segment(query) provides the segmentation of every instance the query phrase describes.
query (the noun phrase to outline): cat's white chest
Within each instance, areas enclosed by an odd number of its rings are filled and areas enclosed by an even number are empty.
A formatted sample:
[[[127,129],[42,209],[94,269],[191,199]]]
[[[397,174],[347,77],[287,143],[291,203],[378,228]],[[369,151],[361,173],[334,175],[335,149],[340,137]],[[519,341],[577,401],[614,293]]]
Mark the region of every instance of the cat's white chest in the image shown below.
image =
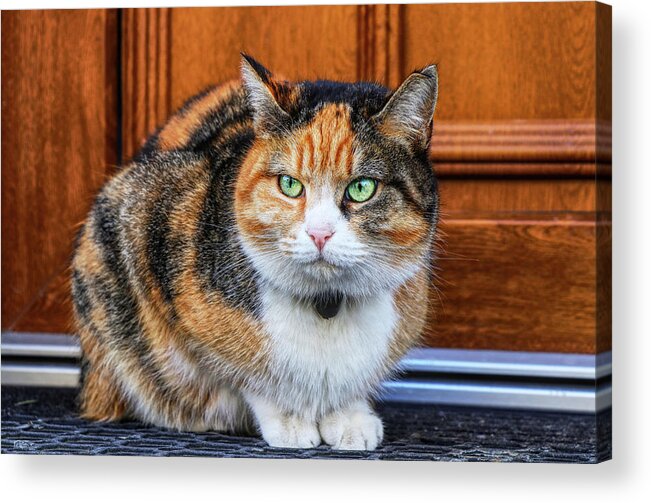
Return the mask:
[[[320,317],[312,307],[270,288],[263,293],[263,321],[269,335],[268,353],[274,378],[274,398],[289,410],[299,408],[305,412],[309,410],[318,415],[340,406],[348,401],[365,397],[383,376],[387,354],[397,319],[392,294],[388,292],[364,301],[343,304],[338,314],[333,318],[326,320]]]

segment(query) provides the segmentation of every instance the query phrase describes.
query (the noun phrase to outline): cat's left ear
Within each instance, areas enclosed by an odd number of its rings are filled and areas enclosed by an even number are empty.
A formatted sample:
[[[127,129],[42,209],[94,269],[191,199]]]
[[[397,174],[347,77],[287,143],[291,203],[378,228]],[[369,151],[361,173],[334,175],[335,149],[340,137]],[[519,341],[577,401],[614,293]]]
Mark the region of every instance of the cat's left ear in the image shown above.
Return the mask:
[[[438,93],[438,74],[436,65],[431,65],[409,75],[397,90],[390,97],[383,109],[377,114],[372,119],[383,134],[397,139],[411,147],[426,148],[431,136],[433,119]]]
[[[281,106],[278,101],[279,84],[273,80],[272,73],[250,56],[242,53],[241,71],[242,81],[248,97],[249,103],[253,110],[254,125],[256,132],[262,136],[281,132],[290,120],[290,116]]]

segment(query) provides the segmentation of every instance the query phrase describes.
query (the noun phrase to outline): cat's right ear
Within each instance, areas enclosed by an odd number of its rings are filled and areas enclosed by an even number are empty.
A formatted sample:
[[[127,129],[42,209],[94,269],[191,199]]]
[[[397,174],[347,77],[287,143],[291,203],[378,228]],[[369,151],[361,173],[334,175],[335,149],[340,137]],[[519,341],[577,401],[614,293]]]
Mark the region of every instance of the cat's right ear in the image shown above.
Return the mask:
[[[242,53],[241,72],[243,85],[253,112],[254,126],[257,134],[264,136],[277,134],[285,130],[290,118],[289,114],[281,107],[277,100],[278,84],[274,81],[270,72],[252,57]]]
[[[409,146],[426,149],[431,136],[433,117],[438,95],[438,74],[436,65],[431,65],[410,74],[397,90],[393,93],[382,111],[377,114],[372,119],[384,134],[393,137]]]

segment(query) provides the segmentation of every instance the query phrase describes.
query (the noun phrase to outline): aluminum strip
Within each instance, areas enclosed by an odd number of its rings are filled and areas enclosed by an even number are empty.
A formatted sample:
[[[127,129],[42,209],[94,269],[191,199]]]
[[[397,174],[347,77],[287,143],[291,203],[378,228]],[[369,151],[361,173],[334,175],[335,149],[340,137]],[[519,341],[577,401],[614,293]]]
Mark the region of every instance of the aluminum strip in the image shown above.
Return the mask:
[[[580,413],[593,413],[611,407],[611,385],[596,390],[587,386],[558,386],[547,384],[508,384],[479,381],[475,383],[447,381],[405,379],[400,381],[385,382],[382,387],[381,399],[388,402],[503,408],[556,411]],[[79,381],[79,367],[72,364],[31,364],[11,363],[2,365],[2,385],[27,386],[62,387],[72,388],[77,386]]]
[[[402,370],[415,372],[520,376],[525,377],[543,377],[592,380],[612,375],[611,352],[606,352],[596,355],[502,351],[420,348],[410,351],[401,363]],[[74,336],[63,334],[29,334],[6,332],[2,334],[2,356],[26,356],[79,358],[81,354],[78,339]]]
[[[612,387],[613,386],[609,385],[604,387],[597,390],[596,399],[596,410],[601,411],[606,409],[612,407]]]
[[[409,352],[401,362],[401,368],[406,371],[433,373],[447,373],[541,377],[594,380],[611,374],[611,352],[596,355],[502,351],[419,348]]]
[[[555,411],[582,413],[594,413],[608,408],[611,403],[611,390],[609,386],[598,392],[591,388],[546,385],[494,384],[487,382],[472,383],[452,382],[440,382],[428,380],[404,380],[384,383],[380,399],[391,402],[427,404],[438,404],[485,407]]]
[[[77,386],[79,382],[80,370],[77,365],[69,364],[53,364],[49,365],[41,364],[26,364],[11,363],[7,364],[2,364],[1,377],[1,385],[20,386],[59,387],[68,388],[73,388]]]
[[[65,334],[57,334],[31,333],[27,334],[10,332],[3,332],[2,335],[0,349],[2,356],[16,356],[39,357],[64,358],[81,358],[81,350],[77,337]]]

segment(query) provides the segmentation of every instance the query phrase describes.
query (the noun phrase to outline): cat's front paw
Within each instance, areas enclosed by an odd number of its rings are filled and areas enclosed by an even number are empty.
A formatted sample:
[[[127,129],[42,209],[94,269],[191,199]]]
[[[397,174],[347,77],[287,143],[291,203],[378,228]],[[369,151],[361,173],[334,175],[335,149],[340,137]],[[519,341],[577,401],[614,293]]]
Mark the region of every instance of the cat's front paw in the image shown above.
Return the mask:
[[[295,448],[311,448],[318,447],[321,443],[321,437],[315,423],[295,416],[285,416],[266,421],[265,424],[260,423],[260,427],[263,438],[269,445],[274,447]]]
[[[340,450],[374,450],[381,442],[383,438],[383,429],[382,420],[367,406],[362,407],[356,407],[342,411],[335,412],[324,417],[319,424],[319,430],[324,441],[335,449]]]
[[[312,448],[321,445],[321,437],[314,419],[296,414],[289,414],[283,411],[272,401],[264,397],[253,394],[244,394],[244,398],[252,410],[263,438],[271,446],[289,448]]]

